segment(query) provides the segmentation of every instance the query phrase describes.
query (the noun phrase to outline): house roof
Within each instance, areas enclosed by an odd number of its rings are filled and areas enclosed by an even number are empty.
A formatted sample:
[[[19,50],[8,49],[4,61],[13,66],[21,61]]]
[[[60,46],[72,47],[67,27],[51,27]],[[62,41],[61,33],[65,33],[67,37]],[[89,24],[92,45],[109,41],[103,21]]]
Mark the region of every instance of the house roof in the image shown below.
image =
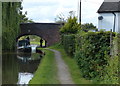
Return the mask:
[[[103,2],[101,6],[100,7],[97,12],[100,13],[107,13],[116,12],[120,12],[120,2]]]

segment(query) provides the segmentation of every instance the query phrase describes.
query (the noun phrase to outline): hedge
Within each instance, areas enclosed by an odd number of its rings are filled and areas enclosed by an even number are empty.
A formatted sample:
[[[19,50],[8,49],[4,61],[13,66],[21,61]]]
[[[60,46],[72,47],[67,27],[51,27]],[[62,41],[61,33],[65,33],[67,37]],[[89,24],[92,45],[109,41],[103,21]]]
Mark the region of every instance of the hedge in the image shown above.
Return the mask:
[[[109,84],[118,84],[118,58],[120,54],[120,37],[115,38],[114,37],[115,36],[115,33],[112,33],[112,40],[113,45],[112,43],[113,51],[111,56],[110,53],[110,48],[111,50],[110,43],[110,36],[111,32],[110,31],[106,32],[101,31],[99,32],[84,32],[77,34],[72,34],[62,35],[62,40],[61,40],[65,50],[67,54],[73,57],[75,57],[76,60],[82,74],[81,75],[85,78],[91,80],[93,80],[94,83]],[[116,49],[117,45],[118,44],[118,54],[114,53]],[[113,37],[115,39],[113,41]],[[115,40],[117,39],[117,41]],[[117,43],[115,42],[119,42]]]
[[[66,52],[69,56],[73,56],[75,51],[75,36],[76,35],[72,34],[67,35],[63,34],[62,37],[61,41],[62,39],[62,45],[63,45]]]
[[[112,50],[113,48],[113,53],[111,58],[109,59],[108,60],[108,64],[104,70],[104,76],[100,77],[101,78],[96,78],[96,80],[99,79],[102,81],[99,83],[103,84],[107,84],[105,83],[110,84],[119,84],[119,83],[118,79],[119,80],[118,76],[119,78],[119,73],[120,73],[118,69],[119,69],[120,65],[119,67],[119,59],[120,55],[119,57],[120,51],[119,53],[120,47],[120,38],[116,36],[116,38],[115,36],[113,40],[113,44],[112,48],[113,46]]]
[[[84,78],[89,79],[93,79],[99,76],[99,77],[104,76],[104,70],[106,66],[107,64],[108,66],[108,61],[110,58],[109,53],[110,55],[110,33],[112,32],[87,32],[89,33],[81,34],[83,35],[79,34],[76,37],[76,47],[75,58],[78,64],[82,74]],[[113,35],[115,35],[114,32]]]
[[[108,60],[108,65],[106,65],[106,67],[103,71],[104,76],[98,76],[96,79],[95,77],[96,81],[100,81],[100,84],[119,84],[119,80],[118,82],[119,78],[118,71],[118,56],[115,56],[109,59]]]

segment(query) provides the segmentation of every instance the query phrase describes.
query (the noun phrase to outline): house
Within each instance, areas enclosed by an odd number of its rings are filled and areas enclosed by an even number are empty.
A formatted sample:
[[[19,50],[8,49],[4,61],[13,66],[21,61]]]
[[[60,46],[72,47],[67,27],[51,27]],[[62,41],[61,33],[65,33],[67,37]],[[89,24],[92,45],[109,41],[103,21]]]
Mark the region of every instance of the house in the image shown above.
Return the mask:
[[[98,12],[99,16],[98,17],[98,29],[105,29],[106,31],[110,31],[112,29],[113,32],[117,32],[120,33],[120,0],[104,0],[104,1],[100,7],[97,12]]]

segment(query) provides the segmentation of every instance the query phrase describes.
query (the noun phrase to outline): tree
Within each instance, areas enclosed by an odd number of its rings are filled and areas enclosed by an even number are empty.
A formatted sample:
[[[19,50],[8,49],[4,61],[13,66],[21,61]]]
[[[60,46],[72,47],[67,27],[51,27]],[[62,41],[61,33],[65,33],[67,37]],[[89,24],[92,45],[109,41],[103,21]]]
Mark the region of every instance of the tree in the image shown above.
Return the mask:
[[[79,29],[80,31],[80,24],[77,23],[77,18],[75,17],[72,18],[72,16],[70,16],[67,21],[65,25],[60,29],[60,32],[66,34],[74,34],[78,32]]]
[[[33,20],[28,18],[27,16],[26,18],[27,14],[27,10],[24,15],[21,10],[20,17],[20,22],[23,23],[34,23],[34,21]]]
[[[59,24],[63,23],[66,23],[66,21],[65,17],[63,13],[62,13],[58,15],[57,16],[55,19],[56,24],[57,23],[61,23]]]
[[[75,11],[69,11],[69,16],[71,16],[73,18],[75,15]]]
[[[95,26],[91,23],[85,23],[87,24],[82,24],[81,26],[83,31],[87,32],[91,30],[96,31],[97,30],[96,26]]]
[[[20,19],[21,5],[22,2],[2,2],[2,49],[5,50],[14,50],[15,49],[16,39],[16,38],[19,33],[19,29]]]
[[[19,25],[21,24],[19,23],[32,22],[32,20],[30,20],[26,17],[27,13],[27,12],[24,14],[22,14],[22,8],[23,8],[21,4],[23,2],[20,0],[20,2],[2,2],[2,49],[6,51],[7,50],[14,50],[16,46],[15,47],[16,43],[16,38],[18,35],[20,31]]]

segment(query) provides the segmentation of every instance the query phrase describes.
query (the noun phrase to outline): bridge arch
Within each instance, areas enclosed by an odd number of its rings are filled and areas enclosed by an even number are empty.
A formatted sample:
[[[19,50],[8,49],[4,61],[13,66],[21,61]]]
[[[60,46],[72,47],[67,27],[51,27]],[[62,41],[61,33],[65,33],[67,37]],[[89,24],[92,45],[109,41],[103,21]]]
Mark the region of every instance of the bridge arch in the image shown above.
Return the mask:
[[[24,23],[20,24],[20,33],[16,39],[17,40],[21,37],[27,35],[35,35],[40,37],[47,41],[47,45],[45,46],[50,46],[54,44],[55,43],[59,42],[60,40],[60,35],[59,30],[61,26],[60,24],[54,23]]]
[[[40,45],[40,41],[42,38],[43,42],[42,46],[45,47],[46,47],[47,41],[43,38],[40,36],[32,34],[25,34],[20,36],[16,39],[19,40],[19,39],[22,40],[19,38],[23,37],[22,39],[26,39],[28,37],[29,37],[30,43],[31,45],[32,43],[30,42],[34,42],[32,39],[36,38],[37,36],[37,41],[36,42],[39,42],[39,47]],[[25,36],[27,37],[25,37],[24,36]],[[34,38],[33,37],[34,35]],[[33,43],[33,44],[34,44],[35,43]]]

